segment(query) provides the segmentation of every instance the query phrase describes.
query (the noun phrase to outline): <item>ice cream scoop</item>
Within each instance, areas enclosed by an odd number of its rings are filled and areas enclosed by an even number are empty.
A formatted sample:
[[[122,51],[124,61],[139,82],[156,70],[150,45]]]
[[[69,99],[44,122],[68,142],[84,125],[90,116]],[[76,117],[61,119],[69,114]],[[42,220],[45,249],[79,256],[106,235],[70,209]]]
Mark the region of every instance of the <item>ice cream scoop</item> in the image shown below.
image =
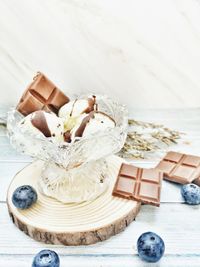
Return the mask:
[[[77,138],[89,136],[95,133],[97,133],[101,131],[104,131],[109,128],[114,128],[115,126],[115,122],[113,118],[112,118],[108,115],[102,112],[98,111],[93,111],[86,115],[82,115],[75,126],[71,131],[71,140],[73,141]]]
[[[94,96],[90,96],[92,97],[88,97],[88,99],[76,99],[72,101],[71,101],[60,108],[59,113],[59,117],[67,119],[69,117],[75,117],[80,116],[80,115],[85,113],[89,113],[94,110],[94,108],[96,101],[96,97]]]
[[[63,141],[64,126],[63,121],[63,120],[52,113],[48,113],[44,111],[40,110],[41,111],[36,111],[30,114],[24,118],[22,120],[19,124],[19,128],[20,127],[24,130],[36,135],[40,135],[44,136],[48,138],[52,138],[53,141]]]

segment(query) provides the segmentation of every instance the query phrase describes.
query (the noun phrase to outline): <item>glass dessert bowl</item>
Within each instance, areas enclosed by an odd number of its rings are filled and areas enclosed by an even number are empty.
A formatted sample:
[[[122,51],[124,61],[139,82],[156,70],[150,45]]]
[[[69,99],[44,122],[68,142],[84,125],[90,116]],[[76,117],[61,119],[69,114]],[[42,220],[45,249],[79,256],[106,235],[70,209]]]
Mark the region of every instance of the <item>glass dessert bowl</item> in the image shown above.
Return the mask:
[[[99,110],[112,118],[115,122],[115,127],[106,129],[90,135],[86,137],[82,137],[70,143],[64,142],[57,143],[43,136],[32,133],[23,128],[19,127],[19,123],[23,119],[23,115],[14,109],[8,112],[7,128],[11,144],[19,151],[35,158],[43,160],[44,164],[41,175],[38,179],[39,188],[43,194],[54,198],[64,203],[80,202],[93,200],[103,193],[109,187],[109,177],[107,177],[107,167],[106,157],[116,153],[123,147],[127,134],[128,115],[126,107],[114,101],[106,96],[96,95],[96,101]]]

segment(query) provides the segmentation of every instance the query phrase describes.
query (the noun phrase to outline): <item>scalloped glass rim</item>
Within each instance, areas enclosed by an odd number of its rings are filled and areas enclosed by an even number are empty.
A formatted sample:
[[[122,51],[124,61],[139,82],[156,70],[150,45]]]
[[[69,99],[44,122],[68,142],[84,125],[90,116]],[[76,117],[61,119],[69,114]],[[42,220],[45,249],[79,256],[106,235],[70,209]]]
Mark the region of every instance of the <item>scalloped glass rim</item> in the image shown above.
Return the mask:
[[[24,117],[18,111],[13,108],[8,112],[7,124],[8,134],[11,143],[18,151],[43,160],[50,160],[67,169],[76,167],[86,163],[92,160],[96,160],[118,152],[124,144],[127,134],[128,116],[128,112],[126,107],[104,95],[96,95],[97,102],[100,107],[100,110],[106,113],[115,119],[117,125],[113,128],[109,128],[104,131],[99,132],[86,137],[79,138],[76,142],[70,143],[63,142],[59,143],[53,143],[51,138],[46,138],[41,134],[36,135],[24,130],[18,126],[19,121]],[[83,95],[82,94],[79,98],[88,97]]]

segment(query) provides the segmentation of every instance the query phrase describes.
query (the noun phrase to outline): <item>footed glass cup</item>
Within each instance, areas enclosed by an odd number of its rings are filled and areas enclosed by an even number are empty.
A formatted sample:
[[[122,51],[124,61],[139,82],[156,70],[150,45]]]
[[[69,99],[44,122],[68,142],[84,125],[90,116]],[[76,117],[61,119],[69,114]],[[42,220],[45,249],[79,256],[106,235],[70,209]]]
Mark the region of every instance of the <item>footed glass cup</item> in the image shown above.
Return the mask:
[[[106,96],[97,95],[96,100],[98,104],[98,109],[112,117],[116,123],[116,127],[107,129],[104,131],[93,134],[88,137],[83,137],[72,143],[61,142],[63,143],[54,143],[51,139],[38,135],[33,134],[19,127],[19,122],[23,117],[19,112],[14,109],[8,112],[7,127],[11,144],[19,151],[35,158],[43,160],[44,164],[38,182],[39,187],[42,193],[64,203],[78,203],[95,199],[105,191],[109,185],[109,178],[107,175],[107,169],[108,167],[106,159],[109,156],[118,152],[123,147],[127,134],[127,125],[128,119],[126,107],[114,101]]]

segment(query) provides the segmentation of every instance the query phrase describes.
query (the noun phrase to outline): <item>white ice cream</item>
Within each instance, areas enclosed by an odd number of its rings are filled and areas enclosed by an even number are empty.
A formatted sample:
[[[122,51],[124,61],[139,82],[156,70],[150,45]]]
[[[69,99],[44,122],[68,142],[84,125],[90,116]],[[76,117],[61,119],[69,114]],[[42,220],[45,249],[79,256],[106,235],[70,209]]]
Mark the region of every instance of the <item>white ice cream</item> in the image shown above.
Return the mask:
[[[63,120],[52,113],[48,113],[44,111],[37,111],[30,114],[24,118],[22,120],[19,124],[19,128],[20,126],[24,131],[29,132],[36,135],[37,136],[45,136],[52,139],[54,141],[63,141],[64,125]],[[34,122],[36,119],[38,127],[34,126]]]
[[[83,132],[82,137],[87,137],[95,133],[97,133],[101,131],[104,131],[109,128],[114,128],[115,126],[115,122],[110,117],[103,113],[99,112],[95,112],[94,115],[94,117],[90,118],[89,122],[87,122],[86,126]],[[76,137],[76,133],[80,126],[83,120],[89,114],[85,114],[80,117],[75,126],[71,131],[71,140],[73,141]]]
[[[88,100],[86,99],[77,99],[72,101],[71,101],[60,108],[59,113],[59,117],[64,118],[68,118],[69,116],[74,117],[76,117],[83,113],[87,109],[88,105]]]
[[[83,133],[83,137],[88,136],[94,133],[98,133],[100,131],[104,131],[108,128],[113,128],[115,127],[115,123],[111,118],[106,115],[102,113],[94,113],[94,118],[90,119],[90,120],[87,124],[85,129]]]

